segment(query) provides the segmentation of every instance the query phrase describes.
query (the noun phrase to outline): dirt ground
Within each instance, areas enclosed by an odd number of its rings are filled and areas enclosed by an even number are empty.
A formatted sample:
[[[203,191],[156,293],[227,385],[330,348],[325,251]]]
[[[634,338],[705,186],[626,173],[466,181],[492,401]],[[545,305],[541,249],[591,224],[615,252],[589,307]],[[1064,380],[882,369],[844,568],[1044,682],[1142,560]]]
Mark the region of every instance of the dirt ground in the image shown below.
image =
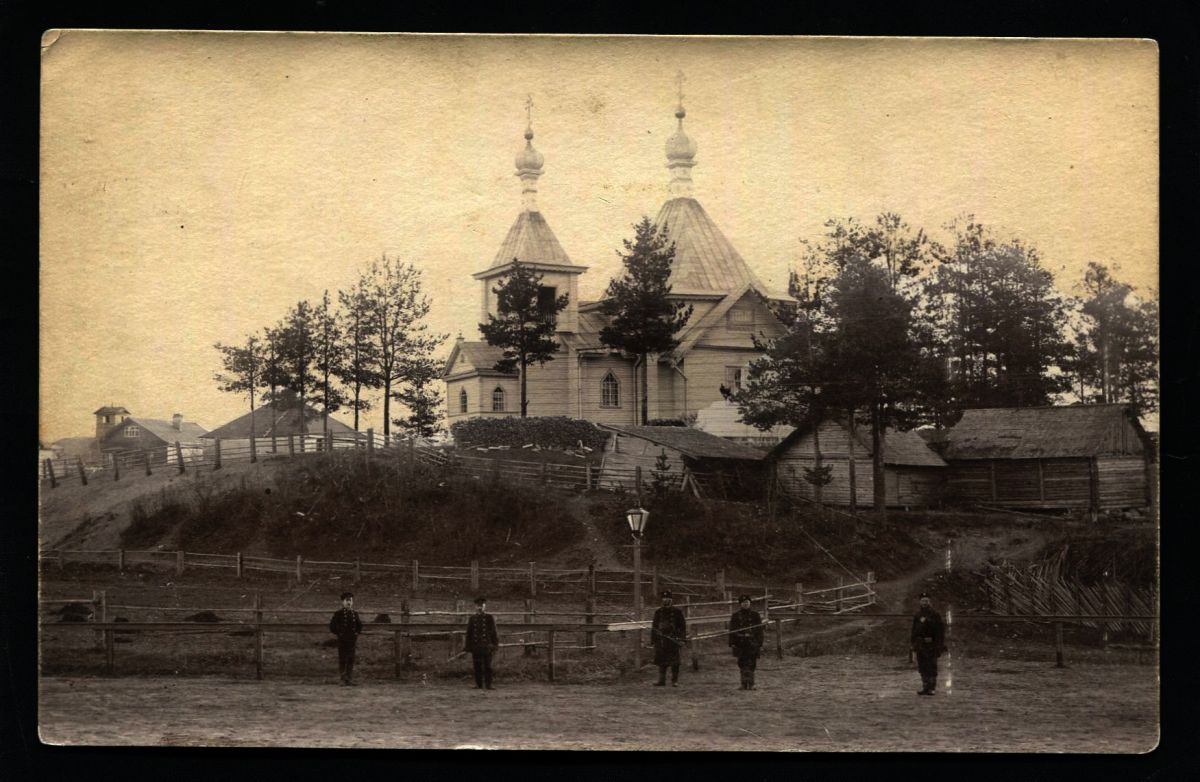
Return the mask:
[[[339,687],[329,680],[268,678],[262,682],[224,677],[44,677],[40,683],[39,726],[43,742],[68,745],[624,749],[1137,753],[1152,750],[1158,741],[1158,681],[1154,665],[1075,665],[1059,670],[1049,663],[982,657],[943,659],[938,696],[918,697],[919,676],[903,659],[876,656],[838,657],[761,659],[756,692],[739,691],[733,659],[709,657],[700,672],[682,671],[680,688],[653,688],[653,667],[608,684],[553,684],[543,681],[511,681],[500,667],[495,691],[477,691],[464,680],[406,681],[364,677],[359,687]]]

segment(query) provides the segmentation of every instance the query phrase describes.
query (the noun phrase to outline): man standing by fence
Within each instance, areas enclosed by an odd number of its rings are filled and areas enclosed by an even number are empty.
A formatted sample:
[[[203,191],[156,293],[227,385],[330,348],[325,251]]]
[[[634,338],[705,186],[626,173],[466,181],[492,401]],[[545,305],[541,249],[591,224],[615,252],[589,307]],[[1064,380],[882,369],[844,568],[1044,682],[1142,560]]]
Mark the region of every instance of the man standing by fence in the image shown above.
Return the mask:
[[[672,593],[668,590],[662,590],[662,605],[654,614],[651,631],[651,639],[655,650],[654,661],[659,669],[659,679],[654,686],[665,686],[667,667],[671,668],[671,685],[677,686],[680,663],[680,649],[686,642],[686,626],[684,614],[679,608],[673,606]]]
[[[923,689],[916,694],[930,696],[935,694],[938,674],[937,659],[944,651],[944,624],[939,614],[933,610],[930,596],[926,593],[922,593],[919,600],[920,608],[913,620],[911,635],[911,648],[916,654],[918,669],[923,681]]]
[[[340,684],[345,686],[358,684],[352,678],[357,636],[362,632],[363,625],[357,612],[353,610],[353,593],[344,591],[341,595],[342,608],[333,615],[329,625],[330,632],[337,636]]]
[[[764,639],[764,629],[760,615],[751,609],[751,599],[749,595],[740,595],[739,600],[739,609],[734,612],[729,622],[729,644],[737,660],[741,678],[741,690],[755,690],[755,676],[756,664]]]
[[[474,670],[475,685],[477,689],[485,688],[489,690],[494,689],[492,682],[493,673],[491,662],[494,651],[499,647],[499,641],[494,617],[486,612],[486,599],[481,596],[476,598],[477,612],[469,619],[466,633],[464,650],[472,654]]]

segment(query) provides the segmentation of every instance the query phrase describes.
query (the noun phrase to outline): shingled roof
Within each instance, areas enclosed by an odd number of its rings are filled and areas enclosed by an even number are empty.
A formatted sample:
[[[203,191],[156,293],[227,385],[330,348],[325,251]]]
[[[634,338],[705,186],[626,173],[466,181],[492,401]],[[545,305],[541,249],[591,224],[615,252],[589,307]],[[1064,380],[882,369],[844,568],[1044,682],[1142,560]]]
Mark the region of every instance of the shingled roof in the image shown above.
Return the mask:
[[[762,451],[715,436],[694,428],[669,426],[642,426],[618,424],[597,424],[601,428],[636,437],[673,449],[691,458],[720,459],[734,459],[752,461],[761,461],[767,455]]]
[[[253,420],[255,437],[286,436],[301,433],[300,410],[294,407],[284,409],[271,405],[258,408],[253,413]],[[247,413],[204,435],[204,439],[246,439],[250,437],[252,413]],[[323,432],[322,414],[313,407],[307,406],[307,433],[314,434]],[[356,434],[352,428],[330,416],[329,421],[329,430],[336,435]]]
[[[480,341],[467,341],[463,340],[456,343],[443,368],[443,377],[448,376],[454,364],[460,356],[466,359],[478,374],[494,376],[517,376],[517,371],[503,372],[495,369],[495,365],[503,356],[503,348]]]
[[[515,257],[522,263],[537,263],[572,266],[573,264],[554,233],[540,212],[532,212],[522,210],[510,228],[490,267],[499,267],[509,265]]]
[[[1126,405],[1107,404],[1013,408],[991,408],[967,410],[960,421],[948,431],[944,455],[948,460],[1056,458],[1089,457],[1114,452],[1112,447],[1124,427],[1131,425],[1146,447],[1152,447],[1143,429]]]
[[[885,465],[920,467],[946,467],[946,463],[926,442],[923,437],[914,430],[906,431],[888,429],[883,432],[883,460]],[[811,418],[809,423],[796,429],[771,450],[771,456],[776,457],[789,449],[794,442],[811,430]],[[860,426],[855,429],[855,442],[863,448],[864,459],[873,457],[872,440],[869,428]],[[845,428],[845,422],[838,421]]]
[[[664,203],[655,220],[656,227],[666,225],[669,240],[675,243],[675,256],[670,279],[673,291],[679,294],[709,292],[731,293],[749,286],[768,298],[791,300],[789,295],[767,289],[695,198],[680,197],[671,199]]]

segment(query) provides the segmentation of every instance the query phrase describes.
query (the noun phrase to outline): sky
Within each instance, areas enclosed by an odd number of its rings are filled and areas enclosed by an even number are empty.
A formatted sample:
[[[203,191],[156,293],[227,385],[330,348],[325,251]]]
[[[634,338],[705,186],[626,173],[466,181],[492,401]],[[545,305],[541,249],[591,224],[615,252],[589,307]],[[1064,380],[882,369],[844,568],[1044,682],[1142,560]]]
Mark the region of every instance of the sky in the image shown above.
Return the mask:
[[[1016,237],[1037,248],[1062,291],[1072,293],[1090,259],[1108,263],[1143,296],[1158,296],[1158,53],[1154,42],[1131,40],[560,37],[73,31],[51,31],[43,38],[40,230],[40,438],[93,434],[95,408],[119,403],[136,416],[165,419],[177,412],[210,430],[249,410],[247,398],[218,391],[216,342],[236,343],[281,319],[291,305],[351,286],[362,268],[385,253],[420,266],[432,305],[429,324],[440,333],[477,338],[481,284],[469,275],[489,266],[521,204],[513,160],[524,145],[527,97],[532,97],[533,144],[545,157],[537,204],[574,263],[590,267],[580,282],[581,299],[597,298],[619,266],[617,251],[642,215],[653,217],[667,197],[666,138],[673,132],[681,71],[686,133],[697,143],[694,194],[763,282],[782,289],[805,240],[819,239],[825,220],[895,211],[936,239],[946,239],[945,223],[968,212],[1003,239]],[[382,428],[377,409],[362,424]]]

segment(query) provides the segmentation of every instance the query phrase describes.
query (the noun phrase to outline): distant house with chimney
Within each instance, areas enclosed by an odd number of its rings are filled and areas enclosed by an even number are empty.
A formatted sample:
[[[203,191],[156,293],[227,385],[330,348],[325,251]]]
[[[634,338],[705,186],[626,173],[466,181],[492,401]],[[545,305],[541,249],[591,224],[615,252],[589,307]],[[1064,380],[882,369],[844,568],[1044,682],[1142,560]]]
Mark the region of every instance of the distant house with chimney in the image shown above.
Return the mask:
[[[303,433],[310,437],[323,436],[325,429],[325,422],[322,413],[310,405],[305,405],[302,422],[300,406],[289,403],[272,403],[257,408],[203,435],[204,440],[248,440],[253,432],[255,438],[286,438],[290,435],[298,436]],[[365,436],[330,415],[327,423],[329,432],[335,437],[341,439],[349,437],[365,438]]]
[[[177,443],[185,461],[200,458],[203,454],[206,442],[200,438],[207,432],[196,423],[185,421],[182,414],[177,413],[169,420],[135,417],[122,407],[119,412],[110,412],[116,408],[102,408],[97,413],[97,433],[100,451],[107,463],[112,461],[113,455],[133,451],[147,452],[152,463],[173,463],[176,457],[175,451]],[[103,421],[104,416],[115,418],[119,415],[119,420]]]

